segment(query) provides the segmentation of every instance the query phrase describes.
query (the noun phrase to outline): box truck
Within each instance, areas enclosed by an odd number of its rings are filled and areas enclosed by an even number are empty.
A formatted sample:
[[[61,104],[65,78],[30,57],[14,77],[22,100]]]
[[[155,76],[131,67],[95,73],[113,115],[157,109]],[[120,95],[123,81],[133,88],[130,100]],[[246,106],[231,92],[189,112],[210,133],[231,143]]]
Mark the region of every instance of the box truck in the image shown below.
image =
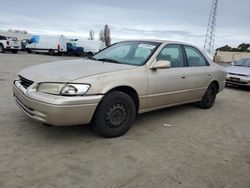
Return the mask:
[[[105,43],[101,41],[93,40],[89,40],[75,39],[71,39],[70,42],[71,43],[76,46],[78,47],[82,47],[84,50],[84,54],[88,56],[88,57],[92,56],[96,53],[105,48]]]
[[[60,54],[68,52],[67,51],[66,39],[63,35],[59,36],[34,35],[30,40],[26,46],[26,50],[28,53],[35,52],[48,53],[49,55],[53,55],[56,53]]]

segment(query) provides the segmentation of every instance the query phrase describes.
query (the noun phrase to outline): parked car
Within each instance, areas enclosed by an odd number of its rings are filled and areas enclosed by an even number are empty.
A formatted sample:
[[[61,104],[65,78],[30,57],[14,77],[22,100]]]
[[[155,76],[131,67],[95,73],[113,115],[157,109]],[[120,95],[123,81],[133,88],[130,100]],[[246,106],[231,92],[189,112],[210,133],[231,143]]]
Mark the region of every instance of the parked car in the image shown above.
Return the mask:
[[[4,53],[6,51],[11,51],[13,53],[17,53],[20,49],[21,51],[21,44],[16,37],[7,37],[0,35],[0,53]]]
[[[233,63],[232,62],[232,66],[226,67],[227,76],[226,77],[226,84],[230,84],[244,86],[250,86],[250,58],[243,58]]]
[[[78,47],[82,47],[84,49],[84,53],[87,57],[91,57],[92,56],[101,50],[105,48],[105,46],[104,42],[95,40],[85,40],[73,39],[72,41],[71,39],[71,43],[76,46]]]
[[[103,137],[116,137],[126,133],[135,120],[137,114],[177,105],[196,102],[202,109],[207,109],[213,106],[217,95],[225,86],[225,80],[226,74],[223,67],[213,63],[210,59],[194,46],[187,44],[178,42],[158,41],[123,41],[115,44],[94,55],[91,59],[81,60],[62,61],[34,66],[22,70],[19,74],[19,78],[14,81],[13,91],[17,105],[30,117],[46,124],[61,126],[84,124],[91,123],[94,130]]]
[[[66,53],[67,50],[66,39],[63,35],[59,36],[38,35],[37,35],[34,35],[30,40],[26,46],[26,51],[29,53],[33,52],[44,53],[48,53],[49,55],[53,55],[56,53],[60,54],[65,53]]]
[[[72,56],[70,55],[76,56],[80,56],[84,54],[84,49],[82,47],[78,47],[74,45],[71,43],[67,43],[67,55]]]

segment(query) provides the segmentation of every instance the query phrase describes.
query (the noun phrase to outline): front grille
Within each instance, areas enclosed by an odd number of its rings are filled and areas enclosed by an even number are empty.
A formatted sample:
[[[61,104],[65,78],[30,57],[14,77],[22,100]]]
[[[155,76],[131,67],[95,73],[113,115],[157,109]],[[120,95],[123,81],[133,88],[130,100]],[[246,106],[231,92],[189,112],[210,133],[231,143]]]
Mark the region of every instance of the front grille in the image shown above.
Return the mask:
[[[19,76],[20,80],[20,84],[26,89],[34,83],[34,82],[25,78],[21,76]]]
[[[246,76],[248,75],[234,73],[229,72],[230,75],[242,76]]]

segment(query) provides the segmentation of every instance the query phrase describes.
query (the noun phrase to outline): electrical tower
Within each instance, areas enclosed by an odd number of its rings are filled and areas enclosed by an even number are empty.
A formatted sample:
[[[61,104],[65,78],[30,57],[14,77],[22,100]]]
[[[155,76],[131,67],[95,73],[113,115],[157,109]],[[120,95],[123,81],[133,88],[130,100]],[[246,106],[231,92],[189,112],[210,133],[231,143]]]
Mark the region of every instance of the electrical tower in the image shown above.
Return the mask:
[[[204,46],[204,51],[209,55],[213,55],[214,51],[215,32],[216,26],[217,9],[218,5],[218,0],[212,0],[212,6],[211,8],[209,20],[206,34]]]

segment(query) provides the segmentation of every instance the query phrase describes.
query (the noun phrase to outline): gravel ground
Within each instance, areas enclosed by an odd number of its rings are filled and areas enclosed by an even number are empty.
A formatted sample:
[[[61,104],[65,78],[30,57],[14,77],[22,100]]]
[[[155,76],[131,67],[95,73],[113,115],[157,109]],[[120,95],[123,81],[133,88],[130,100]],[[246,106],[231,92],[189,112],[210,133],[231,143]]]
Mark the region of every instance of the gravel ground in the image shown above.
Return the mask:
[[[0,97],[0,184],[0,188],[33,187],[54,187],[115,188],[119,187],[134,188],[160,188],[164,187],[185,188],[214,188],[250,188],[250,90],[241,88],[227,88],[217,96],[217,100],[213,108],[208,110],[202,110],[190,104],[162,110],[141,115],[137,119],[134,125],[125,136],[113,139],[103,139],[94,134],[88,126],[64,127],[47,127],[28,118],[21,112],[15,104],[12,95],[12,83],[19,70],[28,66],[51,61],[72,59],[72,57],[52,56],[21,53],[17,54],[0,54],[0,84],[1,88]],[[172,126],[162,126],[168,124]]]

